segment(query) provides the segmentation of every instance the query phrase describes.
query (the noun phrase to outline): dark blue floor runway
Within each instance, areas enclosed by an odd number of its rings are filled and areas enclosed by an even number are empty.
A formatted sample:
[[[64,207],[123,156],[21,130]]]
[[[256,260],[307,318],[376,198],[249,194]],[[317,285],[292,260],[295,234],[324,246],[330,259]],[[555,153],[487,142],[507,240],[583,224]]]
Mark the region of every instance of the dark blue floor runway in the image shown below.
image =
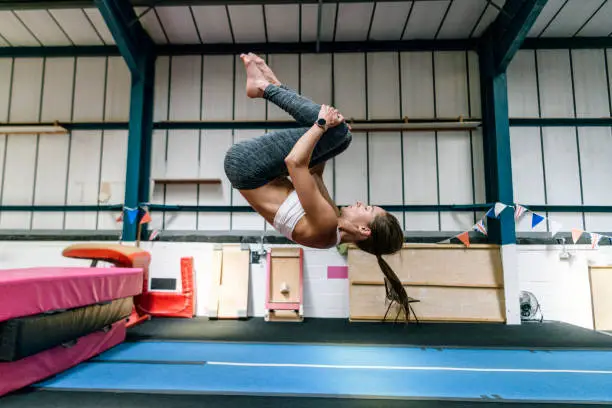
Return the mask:
[[[473,349],[457,349],[401,347],[320,345],[183,342],[155,342],[125,343],[54,378],[35,386],[44,389],[149,392],[261,395],[325,396],[362,398],[457,399],[479,399],[488,398],[501,400],[551,402],[612,402],[612,351],[574,351],[570,350],[548,351]]]

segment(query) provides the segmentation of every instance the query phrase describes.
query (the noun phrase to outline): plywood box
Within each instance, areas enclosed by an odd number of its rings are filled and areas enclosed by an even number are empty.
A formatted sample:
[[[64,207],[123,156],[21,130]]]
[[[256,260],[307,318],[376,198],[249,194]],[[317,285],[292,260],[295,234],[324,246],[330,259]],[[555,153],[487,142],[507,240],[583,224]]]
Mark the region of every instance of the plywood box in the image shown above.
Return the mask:
[[[406,244],[398,253],[384,257],[401,281],[409,296],[420,301],[411,305],[419,321],[478,322],[505,322],[505,303],[503,285],[503,274],[499,245],[473,245],[467,248],[462,245],[416,244]],[[348,254],[350,293],[350,320],[382,321],[389,303],[385,296],[384,277],[375,257],[354,247],[350,247]],[[386,320],[394,320],[399,310],[398,305],[394,305],[388,315]],[[404,320],[403,313],[399,313],[399,320]]]
[[[213,249],[213,260],[210,291],[209,296],[209,317],[221,319],[234,319],[247,317],[249,279],[250,259],[250,250],[244,249],[239,245],[227,244]]]

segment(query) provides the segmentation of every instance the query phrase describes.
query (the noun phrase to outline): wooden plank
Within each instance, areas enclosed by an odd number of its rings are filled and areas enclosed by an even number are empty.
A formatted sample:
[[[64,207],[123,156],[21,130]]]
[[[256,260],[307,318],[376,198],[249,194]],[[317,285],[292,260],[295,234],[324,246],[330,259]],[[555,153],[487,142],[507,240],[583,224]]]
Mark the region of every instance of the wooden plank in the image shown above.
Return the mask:
[[[499,289],[503,288],[503,285],[471,284],[451,284],[423,282],[416,282],[410,283],[406,282],[402,282],[403,285],[407,287],[423,286],[434,287],[448,287],[455,288],[459,287],[464,288],[471,288],[494,289]],[[351,281],[351,285],[377,286],[378,285],[383,286],[385,281]]]
[[[420,321],[456,321],[501,322],[505,321],[504,293],[503,289],[444,288],[440,287],[422,287],[407,287],[407,295],[420,301],[411,305]],[[352,285],[351,289],[350,320],[382,320],[388,305],[385,295],[385,286],[362,286]],[[400,309],[394,304],[387,316],[387,320],[393,321]],[[400,312],[399,320],[405,319],[402,311]]]
[[[425,282],[429,285],[457,286],[468,285],[482,285],[497,287],[503,285],[503,276],[500,252],[497,247],[474,249],[468,249],[462,246],[454,246],[443,248],[438,248],[425,245],[407,247],[392,255],[383,256],[402,282],[409,284],[416,284]],[[348,250],[349,281],[382,281],[382,275],[375,256],[360,250]]]
[[[157,179],[153,179],[154,184],[173,185],[199,184],[215,185],[213,184],[221,184],[221,179],[197,179],[193,178],[193,179],[189,178],[181,179],[172,179],[161,178]]]
[[[298,248],[294,248],[290,247],[292,248],[272,248],[271,251],[272,257],[276,258],[283,257],[292,257],[299,258],[300,256],[300,249]]]
[[[267,321],[278,322],[303,322],[303,317],[297,311],[289,310],[275,310],[268,313]]]
[[[418,249],[436,249],[440,250],[449,249],[466,249],[465,245],[461,244],[448,244],[426,243],[421,244],[409,243],[404,243],[401,249],[407,249],[411,248]],[[499,250],[500,246],[496,244],[471,244],[468,250],[489,250],[494,249]],[[354,244],[348,244],[348,249],[358,249],[358,247]]]
[[[612,330],[612,266],[606,267],[590,267],[590,279],[593,314],[593,322],[595,330]]]
[[[277,255],[273,249],[272,255],[272,259],[270,278],[270,286],[269,290],[270,296],[269,301],[273,303],[301,303],[300,294],[301,281],[300,276],[300,257],[285,257],[281,255]],[[287,288],[288,292],[282,293],[283,288]]]
[[[221,283],[219,295],[219,300],[218,319],[230,319],[243,318],[247,317],[248,294],[249,282],[250,251],[241,249],[241,245],[224,245],[222,250],[223,254],[221,278]]]
[[[218,318],[219,296],[221,281],[222,265],[223,254],[222,249],[220,246],[212,251],[211,280],[208,301],[208,314],[209,318]]]

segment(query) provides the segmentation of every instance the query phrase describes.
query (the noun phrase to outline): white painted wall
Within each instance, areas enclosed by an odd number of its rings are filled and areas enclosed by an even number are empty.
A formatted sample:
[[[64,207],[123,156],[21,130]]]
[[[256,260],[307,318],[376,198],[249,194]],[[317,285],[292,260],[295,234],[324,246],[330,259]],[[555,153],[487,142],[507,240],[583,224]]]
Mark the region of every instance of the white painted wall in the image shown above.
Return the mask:
[[[592,329],[593,325],[591,294],[589,279],[589,265],[612,265],[612,247],[602,247],[596,251],[587,246],[580,245],[574,246],[569,244],[566,248],[572,256],[569,260],[560,260],[559,255],[562,251],[561,246],[530,245],[518,247],[520,289],[532,292],[540,302],[545,319],[561,321]]]
[[[346,260],[335,250],[326,250],[304,249],[304,313],[306,317],[332,317],[339,318],[348,317],[348,281],[344,279],[327,279],[327,266],[346,266]],[[213,244],[196,243],[143,242],[141,247],[151,252],[152,258],[150,278],[176,278],[180,291],[180,258],[185,257],[193,257],[196,274],[197,302],[197,315],[206,316],[207,295],[210,287]],[[0,274],[2,269],[56,266],[89,266],[89,261],[62,257],[61,253],[64,248],[76,242],[55,241],[39,242],[22,242],[0,241]],[[265,256],[259,264],[250,265],[250,287],[248,312],[250,316],[264,316],[266,272]],[[251,245],[251,251],[260,250],[260,245]],[[264,248],[269,249],[268,244]]]
[[[559,260],[560,246],[517,246],[519,281],[520,289],[532,292],[540,302],[545,319],[565,322],[592,329],[593,325],[588,269],[588,265],[612,265],[612,248],[603,247],[595,251],[585,246],[566,246],[572,256],[570,260]],[[349,318],[349,289],[347,279],[327,279],[327,267],[346,265],[346,260],[334,250],[319,250],[305,249],[304,270],[304,312],[306,317]],[[191,243],[146,242],[141,246],[152,253],[151,277],[162,278],[176,278],[180,288],[180,258],[193,255],[195,261],[197,296],[197,315],[206,316],[206,301],[210,285],[210,269],[213,244]],[[5,241],[0,243],[0,269],[42,266],[55,266],[88,265],[87,261],[62,258],[61,251],[73,242],[15,242]],[[251,265],[248,315],[261,317],[264,313],[266,270],[265,258],[260,264]],[[251,250],[259,251],[259,245],[251,245]]]

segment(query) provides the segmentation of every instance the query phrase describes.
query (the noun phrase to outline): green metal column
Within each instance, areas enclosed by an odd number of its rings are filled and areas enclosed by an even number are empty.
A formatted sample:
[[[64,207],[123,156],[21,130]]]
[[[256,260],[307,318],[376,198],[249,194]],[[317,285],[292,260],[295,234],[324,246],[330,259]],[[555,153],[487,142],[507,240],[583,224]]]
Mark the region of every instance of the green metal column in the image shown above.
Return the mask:
[[[142,27],[129,1],[117,0],[94,0],[100,11],[131,73],[131,86],[128,142],[122,240],[127,241],[136,241],[139,221],[142,215],[139,205],[149,201],[150,161],[153,125],[154,81],[156,56],[154,43]],[[129,213],[137,211],[132,223]],[[146,235],[146,223],[142,229],[143,239]]]
[[[506,73],[497,73],[495,68],[494,47],[493,39],[490,37],[485,39],[479,53],[483,133],[486,197],[486,202],[499,202],[509,205],[513,205],[512,169]],[[507,210],[502,212],[499,219],[488,219],[489,236],[495,243],[503,245],[516,242],[515,225],[512,211]]]
[[[486,202],[499,202],[510,206],[514,204],[507,82],[506,70],[515,54],[520,48],[532,26],[545,4],[547,0],[507,0],[500,14],[483,35],[478,51],[479,55],[481,94],[486,195]],[[493,242],[500,245],[500,254],[503,271],[506,324],[521,324],[519,299],[520,292],[514,211],[507,209],[502,211],[499,218],[489,218],[488,224],[489,236]]]
[[[126,171],[126,178],[124,203],[126,208],[123,215],[123,228],[122,241],[133,241],[137,240],[138,221],[142,215],[142,210],[138,210],[138,215],[134,223],[130,223],[127,216],[128,209],[139,208],[140,203],[149,202],[150,171],[153,119],[154,78],[155,72],[154,57],[147,57],[140,75],[136,78],[132,76],[128,141]],[[141,231],[142,239],[147,237],[147,224],[143,224]]]
[[[478,51],[479,55],[484,152],[485,168],[486,202],[502,202],[507,205],[513,205],[512,169],[506,70],[511,61],[520,48],[548,0],[507,0],[496,19],[483,34]],[[497,244],[514,244],[516,240],[515,225],[512,211],[502,211],[500,219],[491,219],[489,223],[490,238]]]

